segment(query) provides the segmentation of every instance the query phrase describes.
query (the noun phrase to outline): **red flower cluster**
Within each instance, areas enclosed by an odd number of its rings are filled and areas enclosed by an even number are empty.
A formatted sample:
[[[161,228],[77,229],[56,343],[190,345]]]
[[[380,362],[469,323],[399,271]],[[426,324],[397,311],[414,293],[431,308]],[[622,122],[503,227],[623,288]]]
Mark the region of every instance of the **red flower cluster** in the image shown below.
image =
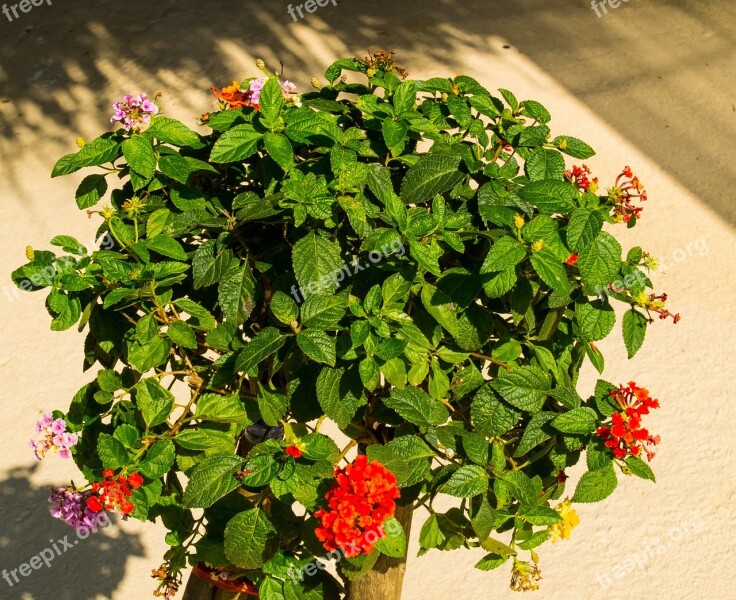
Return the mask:
[[[618,177],[613,188],[609,190],[609,196],[614,202],[614,215],[627,223],[633,218],[639,218],[643,208],[632,205],[632,200],[638,199],[643,202],[647,200],[647,193],[638,177],[634,176],[630,167],[626,166],[622,172]]]
[[[92,491],[95,495],[90,496],[87,501],[88,508],[94,512],[98,513],[105,509],[109,510],[113,510],[117,508],[125,515],[131,514],[134,510],[134,506],[128,499],[132,494],[131,489],[138,489],[143,483],[143,479],[140,474],[135,473],[127,477],[120,475],[115,477],[114,470],[105,470],[103,473],[104,480],[101,482],[94,482],[92,485]]]
[[[681,318],[680,314],[674,314],[665,308],[665,304],[668,298],[667,294],[658,295],[654,294],[647,295],[643,294],[635,299],[637,303],[649,312],[653,312],[657,314],[661,320],[662,320],[672,317],[674,324],[677,324]],[[655,320],[651,317],[649,320],[650,323]]]
[[[572,266],[576,263],[579,258],[579,256],[577,253],[573,253],[565,262],[568,266]]]
[[[649,409],[659,408],[659,401],[650,397],[649,393],[646,389],[638,387],[633,381],[626,386],[621,386],[610,394],[621,408],[621,412],[613,413],[611,426],[603,426],[597,429],[597,434],[604,440],[607,447],[611,448],[615,457],[621,460],[629,454],[635,457],[639,456],[642,450],[647,454],[647,460],[651,461],[655,454],[649,447],[657,445],[660,441],[660,436],[651,436],[647,429],[641,427],[641,417],[649,413]]]
[[[301,458],[302,454],[302,452],[300,448],[295,445],[290,445],[292,446],[289,446],[285,449],[285,453],[295,459]]]
[[[322,522],[315,530],[316,537],[329,552],[339,548],[343,550],[346,557],[351,558],[373,552],[377,540],[385,536],[382,525],[395,514],[395,499],[400,497],[395,475],[380,463],[376,461],[369,462],[366,456],[361,455],[357,457],[353,463],[335,471],[335,484],[326,496],[328,508],[316,511],[314,516]]]
[[[574,166],[572,169],[565,172],[567,178],[581,191],[595,193],[598,188],[598,178],[589,179],[588,175],[592,174],[590,168],[583,164],[582,167]]]

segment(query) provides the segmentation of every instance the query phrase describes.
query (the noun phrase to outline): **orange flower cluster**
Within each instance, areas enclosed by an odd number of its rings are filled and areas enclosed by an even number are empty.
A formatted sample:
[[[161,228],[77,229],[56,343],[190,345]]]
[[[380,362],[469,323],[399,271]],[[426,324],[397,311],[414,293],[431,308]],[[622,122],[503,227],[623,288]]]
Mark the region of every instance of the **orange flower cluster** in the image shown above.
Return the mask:
[[[649,413],[649,409],[659,408],[659,401],[651,398],[647,390],[637,386],[633,381],[626,386],[621,386],[610,394],[621,408],[621,412],[613,413],[611,426],[601,426],[596,433],[604,440],[607,447],[611,448],[615,457],[623,460],[628,454],[638,458],[642,450],[647,454],[647,460],[651,460],[656,454],[648,447],[657,445],[660,440],[659,436],[651,436],[647,429],[641,427],[641,416]]]
[[[382,525],[395,514],[395,500],[400,497],[395,475],[379,462],[375,461],[369,462],[366,456],[361,455],[357,457],[353,463],[335,471],[335,484],[326,496],[328,508],[316,511],[314,516],[322,522],[315,530],[316,537],[328,551],[343,550],[346,557],[351,558],[373,552],[376,542],[385,536]]]
[[[213,87],[210,88],[215,98],[223,104],[226,109],[233,109],[252,106],[250,100],[250,93],[247,91],[240,91],[241,84],[237,81],[233,81],[231,85],[220,89]]]
[[[103,473],[104,481],[100,482],[94,482],[92,485],[92,491],[94,494],[87,499],[87,505],[89,509],[96,513],[98,513],[105,509],[110,510],[117,508],[125,515],[131,514],[135,507],[128,499],[132,494],[131,489],[138,489],[143,483],[143,479],[140,474],[135,473],[127,477],[120,475],[115,477],[113,470],[105,470]]]

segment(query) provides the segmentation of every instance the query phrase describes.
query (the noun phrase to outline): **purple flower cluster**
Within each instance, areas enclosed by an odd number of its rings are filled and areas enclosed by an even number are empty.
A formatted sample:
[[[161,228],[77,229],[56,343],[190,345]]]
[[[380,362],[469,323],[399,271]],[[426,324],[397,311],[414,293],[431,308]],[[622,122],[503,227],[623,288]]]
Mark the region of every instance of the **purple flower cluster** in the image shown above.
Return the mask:
[[[249,98],[251,105],[259,105],[260,95],[267,79],[259,78],[250,81],[246,92]],[[296,85],[288,80],[280,83],[285,100],[288,102],[296,103],[296,99],[294,93],[296,89]]]
[[[81,492],[72,487],[63,487],[53,489],[48,501],[52,504],[50,511],[52,516],[77,529],[84,527],[96,533],[101,524],[100,515],[94,512],[87,507],[87,499],[93,494],[92,491]],[[102,512],[106,517],[106,513]]]
[[[144,94],[134,96],[130,94],[125,95],[122,100],[118,101],[113,104],[114,113],[111,119],[111,123],[120,122],[127,131],[135,130],[139,130],[150,123],[153,116],[159,113],[159,107]]]
[[[36,431],[45,435],[41,440],[30,440],[29,445],[34,451],[35,455],[38,460],[42,460],[47,452],[51,450],[58,453],[61,458],[71,458],[71,448],[78,443],[78,435],[66,431],[67,425],[63,419],[56,419],[55,421],[50,413],[46,413],[36,424]]]

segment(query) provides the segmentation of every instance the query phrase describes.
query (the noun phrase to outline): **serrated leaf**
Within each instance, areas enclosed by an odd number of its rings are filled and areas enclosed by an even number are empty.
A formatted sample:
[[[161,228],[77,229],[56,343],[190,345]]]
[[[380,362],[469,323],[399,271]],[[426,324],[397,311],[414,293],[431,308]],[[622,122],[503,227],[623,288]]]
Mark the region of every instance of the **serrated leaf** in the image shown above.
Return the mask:
[[[155,173],[157,160],[151,141],[145,137],[137,135],[123,141],[122,146],[123,154],[131,169],[142,178],[149,181]]]
[[[135,387],[136,393],[136,403],[140,411],[147,426],[152,427],[160,424],[166,421],[172,411],[174,402],[174,398],[173,394],[161,386],[157,380],[152,378],[142,379]]]
[[[536,207],[541,214],[548,215],[559,213],[567,213],[575,207],[574,200],[578,194],[575,188],[569,182],[556,180],[542,180],[531,182],[519,190],[518,194],[523,200]]]
[[[578,266],[585,289],[593,293],[600,294],[605,292],[609,284],[613,282],[621,267],[622,255],[622,248],[618,241],[606,232],[601,232],[592,244],[584,251],[579,254]]]
[[[526,257],[526,251],[523,245],[517,240],[509,236],[504,236],[494,243],[489,252],[480,270],[480,274],[502,271],[513,268]]]
[[[648,321],[646,317],[633,308],[625,313],[623,320],[623,336],[629,359],[633,358],[642,346],[645,340]]]
[[[210,157],[210,161],[216,163],[226,163],[243,161],[257,152],[263,135],[255,130],[252,126],[248,124],[237,125],[223,134],[214,145]]]
[[[297,344],[307,357],[316,362],[328,365],[334,367],[337,358],[336,349],[337,339],[320,330],[309,329],[301,331],[297,335]]]
[[[549,394],[550,383],[543,371],[536,367],[524,366],[513,370],[501,372],[491,385],[508,403],[525,412],[536,413],[540,411],[546,398]]]
[[[573,502],[588,503],[599,502],[611,495],[617,486],[617,480],[612,463],[606,467],[592,471],[585,472],[579,481],[572,499]]]
[[[151,124],[146,131],[146,133],[166,143],[181,147],[184,146],[195,148],[203,146],[198,134],[187,127],[182,123],[175,119],[158,115],[152,120]]]
[[[174,443],[170,440],[162,440],[152,445],[147,451],[143,460],[138,467],[138,471],[145,477],[149,479],[159,479],[169,471],[174,464],[175,456]]]
[[[565,433],[574,434],[588,434],[595,430],[597,423],[597,415],[592,409],[585,407],[580,407],[560,414],[551,423],[556,429]]]
[[[656,482],[656,478],[654,473],[647,463],[638,457],[629,456],[625,460],[626,465],[632,473],[638,477]]]
[[[588,340],[597,341],[606,338],[612,330],[615,324],[615,313],[607,300],[596,300],[592,302],[581,302],[577,303],[575,309],[576,317],[582,333]]]
[[[184,493],[183,504],[185,508],[208,508],[220,499],[237,488],[241,484],[235,475],[245,462],[241,457],[231,455],[219,455],[205,460],[194,468]]]
[[[462,498],[469,498],[483,494],[488,490],[489,478],[487,471],[482,467],[475,465],[466,465],[461,467],[450,476],[449,480],[439,489],[443,493]]]
[[[278,547],[278,538],[277,531],[264,511],[258,507],[236,514],[228,523],[225,530],[225,552],[228,559],[231,563],[243,569],[250,570],[259,568],[266,564],[276,551]]]
[[[518,421],[521,414],[513,408],[502,401],[488,382],[476,393],[471,406],[471,420],[478,433],[485,436],[492,437],[500,436],[510,430]]]
[[[128,454],[122,442],[110,435],[104,433],[99,435],[97,442],[97,453],[105,469],[117,469],[127,465],[128,459]]]
[[[77,189],[75,195],[78,208],[83,210],[94,206],[107,192],[108,186],[105,175],[95,174],[84,178]]]
[[[316,293],[315,288],[321,289],[323,293],[328,290],[333,292],[337,286],[336,275],[343,267],[343,262],[339,245],[313,233],[309,233],[295,244],[292,251],[292,260],[294,271],[303,293],[310,295]]]
[[[389,397],[384,398],[384,404],[394,410],[404,419],[420,427],[427,428],[443,424],[449,417],[448,409],[440,402],[432,398],[420,389],[412,387],[407,387],[403,389],[392,389]]]
[[[337,424],[340,429],[345,429],[350,423],[358,409],[367,403],[363,393],[363,387],[360,378],[342,368],[336,369],[324,367],[317,379],[317,399],[325,414]]]
[[[283,346],[286,341],[286,337],[282,335],[278,329],[272,327],[268,327],[260,332],[239,352],[236,362],[236,368],[238,372],[243,372],[248,373],[255,367],[259,365]]]
[[[587,208],[577,208],[572,213],[566,231],[568,247],[574,252],[578,252],[583,251],[593,243],[602,229],[603,223],[603,218],[600,212]]]
[[[595,155],[595,151],[586,143],[579,139],[567,136],[559,136],[553,140],[553,144],[563,152],[568,155],[578,159],[588,159]]]
[[[370,445],[367,450],[367,454],[370,460],[376,460],[382,463],[385,467],[396,475],[399,487],[409,487],[423,480],[429,472],[431,463],[430,458],[436,455],[422,439],[416,436],[403,436],[393,440],[385,445]]]
[[[404,178],[401,189],[401,196],[405,203],[421,203],[430,200],[439,194],[449,191],[465,177],[464,173],[459,170],[460,157],[436,154],[427,154],[415,165],[408,171]]]

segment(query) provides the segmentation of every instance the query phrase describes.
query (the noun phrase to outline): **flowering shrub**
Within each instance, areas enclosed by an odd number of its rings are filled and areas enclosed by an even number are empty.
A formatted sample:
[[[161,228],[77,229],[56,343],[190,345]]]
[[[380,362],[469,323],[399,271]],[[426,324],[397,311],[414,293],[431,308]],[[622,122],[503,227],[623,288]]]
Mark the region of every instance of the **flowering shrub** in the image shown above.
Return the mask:
[[[53,177],[100,166],[80,182],[75,201],[115,240],[115,248],[90,252],[68,235],[50,240],[62,253],[28,249],[28,262],[12,275],[23,289],[48,287],[52,330],[86,329],[85,368],[100,367],[93,379],[75,395],[67,412],[43,417],[33,447],[39,457],[51,450],[73,458],[90,484],[52,492],[53,515],[73,525],[103,510],[166,524],[169,549],[156,572],[159,596],[173,596],[188,564],[234,591],[255,584],[264,598],[337,598],[345,580],[359,580],[382,555],[400,560],[407,550],[398,507],[429,511],[419,527],[420,552],[482,547],[486,554],[475,566],[485,571],[511,563],[513,589],[535,589],[541,576],[536,548],[548,540],[567,539],[578,520],[573,503],[601,501],[615,491],[618,473],[654,480],[647,462],[657,441],[643,426],[643,417],[659,404],[634,383],[620,387],[600,380],[590,398],[579,395],[578,376],[587,360],[602,373],[605,359],[594,343],[611,335],[617,320],[612,301],[624,309],[621,330],[630,358],[640,349],[653,316],[672,317],[646,274],[656,260],[636,246],[626,253],[610,231],[621,222],[632,228],[642,216],[643,186],[628,167],[604,194],[589,167],[565,163],[591,159],[594,150],[576,137],[551,135],[549,112],[538,101],[520,101],[507,89],[495,95],[468,76],[412,81],[384,52],[336,62],[326,71],[327,82],[298,97],[293,84],[270,72],[214,91],[220,108],[202,117],[202,134],[169,117],[144,95],[126,97],[115,105],[114,122],[123,124],[58,160]],[[337,579],[322,569],[302,580],[292,577],[326,551],[345,550]],[[567,489],[566,471],[584,458],[588,469],[572,491]],[[438,495],[457,499],[450,511],[434,508]],[[344,437],[325,434],[325,419],[332,421]],[[360,456],[345,467],[342,461],[355,446]],[[37,274],[55,272],[49,286]]]

